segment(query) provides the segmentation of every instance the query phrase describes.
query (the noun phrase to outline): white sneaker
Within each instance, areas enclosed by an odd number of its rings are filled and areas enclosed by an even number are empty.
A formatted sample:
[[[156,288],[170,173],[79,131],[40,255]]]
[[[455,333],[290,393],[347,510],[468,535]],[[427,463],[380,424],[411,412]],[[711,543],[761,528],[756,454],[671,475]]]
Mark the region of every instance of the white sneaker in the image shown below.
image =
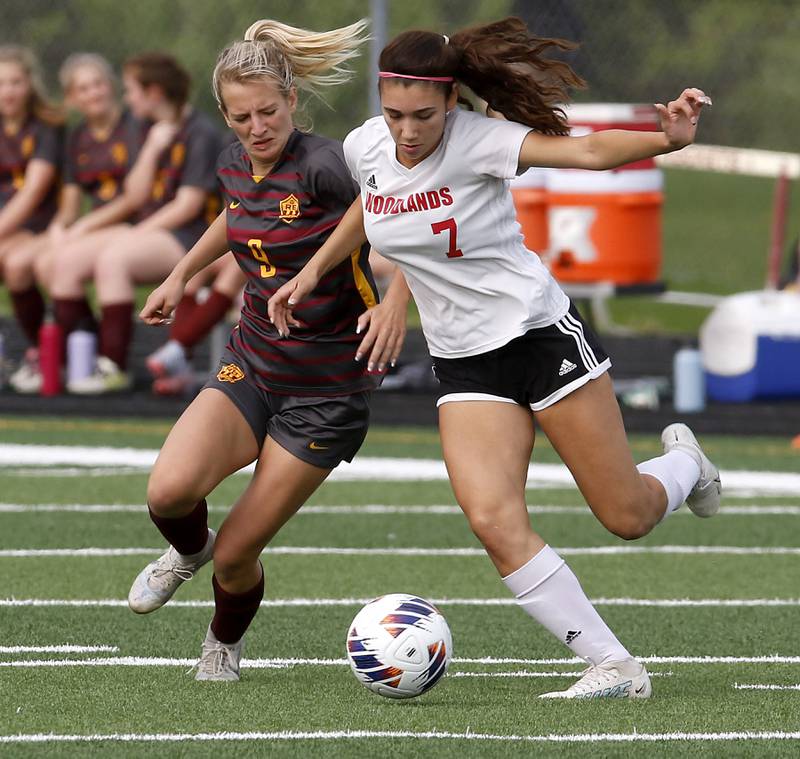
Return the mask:
[[[651,697],[652,689],[648,673],[643,665],[635,659],[631,658],[626,660],[591,666],[582,673],[582,677],[574,684],[566,690],[541,694],[540,698],[584,699],[593,698],[630,698],[645,699]]]
[[[19,367],[13,372],[9,378],[9,384],[17,393],[24,394],[37,394],[41,392],[43,379],[39,363],[39,356],[37,348],[28,348]]]
[[[111,358],[101,355],[96,358],[95,368],[92,374],[87,377],[77,379],[67,383],[67,392],[82,395],[97,395],[112,392],[116,392],[128,390],[132,387],[132,380],[129,374],[125,373]]]
[[[680,450],[688,454],[696,461],[700,468],[700,477],[686,499],[687,505],[695,515],[705,518],[713,516],[719,511],[721,496],[721,483],[719,470],[705,455],[691,430],[683,423],[674,423],[664,429],[661,437],[665,453],[674,450]]]
[[[233,644],[225,644],[217,640],[209,625],[206,637],[202,646],[201,658],[193,669],[196,670],[195,679],[199,681],[239,681],[240,659],[242,655],[244,646],[244,638]]]
[[[167,603],[184,581],[191,580],[195,573],[212,558],[216,533],[209,528],[207,542],[204,548],[199,554],[189,557],[181,555],[172,546],[157,560],[147,565],[139,574],[134,581],[129,592],[128,603],[132,611],[141,614],[152,612]]]
[[[177,340],[169,340],[146,358],[146,368],[155,379],[167,376],[191,374],[191,367],[184,348]]]

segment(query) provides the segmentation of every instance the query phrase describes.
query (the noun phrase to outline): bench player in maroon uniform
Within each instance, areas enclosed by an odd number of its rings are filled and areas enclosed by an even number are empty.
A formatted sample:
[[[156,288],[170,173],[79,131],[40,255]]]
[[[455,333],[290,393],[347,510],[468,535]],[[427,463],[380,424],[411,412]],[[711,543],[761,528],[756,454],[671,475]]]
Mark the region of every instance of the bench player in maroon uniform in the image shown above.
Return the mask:
[[[45,232],[10,251],[4,262],[4,278],[10,293],[16,317],[30,345],[20,366],[10,378],[10,384],[19,393],[39,393],[42,383],[36,339],[45,311],[45,302],[37,282],[48,289],[53,260],[66,242],[97,226],[95,210],[118,199],[122,192],[124,179],[137,155],[144,136],[143,125],[121,106],[115,95],[113,70],[105,57],[92,53],[77,53],[66,59],[58,73],[67,106],[77,111],[83,118],[67,135],[63,165],[62,188],[57,211]],[[106,207],[103,212],[104,224],[125,220],[128,210],[123,203],[115,202],[116,213],[110,216]],[[84,306],[86,317],[82,326],[92,329],[96,327],[87,301]],[[84,198],[89,199],[90,213],[80,216]]]
[[[381,378],[378,370],[398,354],[404,334],[408,291],[401,276],[396,279],[379,307],[365,245],[354,248],[347,260],[330,272],[315,298],[298,315],[304,326],[283,340],[266,316],[267,298],[298,271],[330,234],[357,193],[338,142],[293,129],[298,84],[319,85],[345,80],[342,64],[355,55],[363,37],[364,22],[326,33],[313,33],[264,20],[253,25],[242,40],[223,51],[214,70],[214,87],[222,112],[239,140],[222,152],[217,168],[225,193],[225,210],[145,305],[141,316],[154,325],[171,315],[192,275],[231,248],[248,277],[240,322],[233,330],[218,371],[171,430],[152,472],[147,494],[151,518],[172,547],[135,578],[128,603],[139,614],[156,610],[213,555],[215,612],[204,642],[196,676],[201,680],[238,680],[243,637],[264,595],[264,576],[258,556],[269,541],[342,460],[352,460],[366,435],[370,392]],[[226,477],[256,460],[255,474],[225,520],[217,537],[208,527],[205,497]]]
[[[53,263],[52,290],[56,319],[67,333],[85,316],[85,286],[93,280],[101,310],[98,357],[94,374],[66,385],[68,391],[80,394],[95,394],[126,389],[131,385],[127,369],[136,284],[160,281],[202,234],[219,209],[214,164],[223,144],[221,135],[210,119],[187,104],[190,76],[171,55],[159,53],[144,53],[128,60],[122,68],[126,102],[136,117],[154,122],[127,181],[121,201],[135,208],[134,224],[115,224],[89,233],[68,244]],[[105,207],[95,213],[104,214]]]
[[[11,253],[45,229],[56,211],[58,175],[62,146],[61,115],[46,99],[37,60],[30,50],[16,45],[2,45],[0,49],[0,267]]]

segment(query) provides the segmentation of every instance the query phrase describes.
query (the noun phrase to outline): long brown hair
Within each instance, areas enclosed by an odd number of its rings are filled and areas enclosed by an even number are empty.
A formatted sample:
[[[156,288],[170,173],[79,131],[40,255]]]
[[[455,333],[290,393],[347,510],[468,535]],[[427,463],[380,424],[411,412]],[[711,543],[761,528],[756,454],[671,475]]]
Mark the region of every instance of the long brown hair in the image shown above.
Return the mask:
[[[0,45],[0,63],[10,63],[18,65],[25,73],[29,81],[30,87],[30,94],[27,106],[29,114],[52,126],[62,125],[64,118],[61,109],[52,103],[48,97],[43,81],[41,67],[37,58],[31,50],[23,46],[12,44]]]
[[[467,86],[490,107],[510,120],[527,125],[542,133],[563,135],[569,133],[564,112],[559,106],[568,100],[569,89],[586,86],[584,81],[567,63],[547,57],[550,50],[565,51],[574,49],[576,44],[565,40],[534,37],[520,18],[510,17],[487,25],[461,30],[448,39],[443,35],[425,31],[409,31],[402,33],[383,49],[378,62],[382,71],[414,76],[451,77]],[[451,85],[433,82],[449,91]],[[412,84],[414,80],[396,79],[402,83]]]

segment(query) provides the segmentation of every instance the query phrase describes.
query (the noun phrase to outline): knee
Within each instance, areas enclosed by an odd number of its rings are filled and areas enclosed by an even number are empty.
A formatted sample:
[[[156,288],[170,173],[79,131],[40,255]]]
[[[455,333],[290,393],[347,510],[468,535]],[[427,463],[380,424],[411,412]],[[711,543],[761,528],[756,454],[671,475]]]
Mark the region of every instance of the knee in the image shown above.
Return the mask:
[[[182,515],[188,507],[192,506],[206,495],[196,492],[188,478],[178,472],[163,472],[156,469],[150,476],[147,487],[147,502],[151,511],[157,515],[169,518]]]
[[[213,557],[214,573],[219,583],[225,587],[236,587],[242,585],[249,586],[253,572],[253,568],[257,564],[260,551],[250,550],[236,541],[226,540],[224,534],[219,536],[215,544]]]
[[[473,506],[466,509],[471,530],[490,554],[500,554],[512,544],[517,538],[522,537],[519,530],[509,528],[509,521],[502,509],[489,505],[477,507]]]
[[[653,528],[655,524],[641,507],[641,503],[634,499],[627,499],[623,498],[617,498],[606,504],[591,504],[592,509],[606,529],[616,536],[629,541],[638,539],[648,534]]]
[[[26,257],[18,256],[12,253],[7,256],[3,265],[3,278],[7,286],[11,290],[18,290],[29,285],[32,279],[32,269],[30,263]]]

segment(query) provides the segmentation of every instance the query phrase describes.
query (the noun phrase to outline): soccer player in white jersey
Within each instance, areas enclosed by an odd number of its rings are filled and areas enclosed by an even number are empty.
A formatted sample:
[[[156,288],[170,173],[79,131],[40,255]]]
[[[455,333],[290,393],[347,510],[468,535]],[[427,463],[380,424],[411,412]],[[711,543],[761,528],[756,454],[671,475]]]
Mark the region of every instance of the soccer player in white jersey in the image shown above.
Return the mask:
[[[595,516],[613,533],[627,540],[644,536],[685,501],[698,516],[712,516],[720,505],[720,475],[685,424],[671,424],[661,435],[665,454],[635,466],[607,369],[611,364],[601,345],[536,255],[525,249],[507,182],[528,167],[606,169],[678,149],[693,141],[701,108],[710,101],[701,90],[689,88],[668,105],[657,105],[663,132],[610,130],[572,138],[558,105],[581,80],[567,65],[543,56],[547,47],[565,47],[565,42],[534,38],[520,20],[511,18],[447,36],[426,32],[403,32],[381,52],[379,85],[383,113],[352,132],[345,141],[345,158],[362,191],[336,230],[295,279],[285,284],[270,300],[269,313],[281,335],[300,323],[291,309],[312,291],[321,277],[366,239],[402,270],[415,299],[442,392],[438,402],[443,453],[454,493],[472,528],[521,607],[590,665],[580,680],[564,691],[543,694],[548,697],[650,697],[651,687],[647,672],[604,623],[564,560],[531,528],[525,497],[526,474],[535,437],[534,418],[570,470]],[[489,118],[457,108],[459,82],[468,86],[504,119]],[[376,341],[369,349],[368,362],[381,366],[395,359],[394,350]]]

